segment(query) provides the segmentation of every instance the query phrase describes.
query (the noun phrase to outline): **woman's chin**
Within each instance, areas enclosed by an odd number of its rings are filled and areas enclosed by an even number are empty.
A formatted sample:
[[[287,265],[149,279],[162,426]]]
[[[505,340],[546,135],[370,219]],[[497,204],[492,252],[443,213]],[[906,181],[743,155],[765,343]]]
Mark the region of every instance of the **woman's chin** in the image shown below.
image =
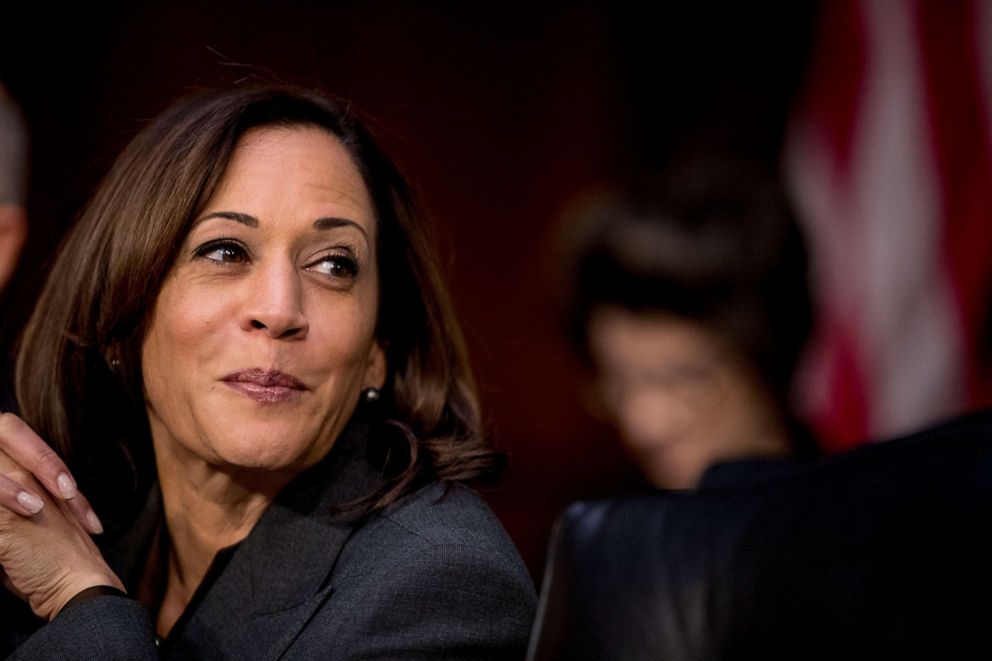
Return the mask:
[[[335,424],[303,413],[295,416],[279,415],[246,415],[240,411],[214,409],[212,415],[197,415],[199,425],[178,437],[165,434],[208,463],[226,469],[240,469],[264,471],[299,471],[317,462],[327,454],[333,444],[333,440],[340,431]]]
[[[267,439],[247,440],[220,444],[214,448],[219,464],[229,469],[237,469],[251,471],[266,471],[279,473],[300,471],[315,463],[325,456],[329,448],[319,448],[313,444],[303,443],[297,445],[282,443],[274,443]]]

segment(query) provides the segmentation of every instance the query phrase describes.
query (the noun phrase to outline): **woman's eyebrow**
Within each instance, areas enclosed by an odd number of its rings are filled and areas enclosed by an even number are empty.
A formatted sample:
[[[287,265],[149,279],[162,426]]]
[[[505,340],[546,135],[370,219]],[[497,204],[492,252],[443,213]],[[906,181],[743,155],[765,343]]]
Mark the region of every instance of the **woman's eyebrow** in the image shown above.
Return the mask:
[[[369,239],[368,234],[365,228],[355,221],[343,218],[335,217],[323,217],[316,219],[313,223],[314,230],[323,231],[348,226],[353,227],[361,232],[365,237],[367,242]],[[199,218],[195,223],[198,224],[212,218],[217,218],[231,220],[253,228],[259,227],[259,220],[255,217],[249,214],[239,212],[227,211],[216,211],[207,214]]]
[[[314,221],[313,226],[315,230],[327,230],[346,226],[350,226],[359,230],[365,237],[367,242],[369,239],[366,229],[356,222],[348,219],[333,217],[322,217]]]
[[[258,219],[248,214],[228,211],[217,211],[204,215],[195,222],[199,223],[212,218],[218,218],[231,220],[245,225],[251,228],[256,228],[260,225]]]

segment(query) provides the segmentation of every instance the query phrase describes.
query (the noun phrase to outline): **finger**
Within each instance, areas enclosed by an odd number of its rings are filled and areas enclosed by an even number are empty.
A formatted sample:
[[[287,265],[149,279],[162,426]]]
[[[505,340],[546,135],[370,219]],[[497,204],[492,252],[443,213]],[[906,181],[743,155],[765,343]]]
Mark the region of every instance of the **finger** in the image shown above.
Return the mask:
[[[102,524],[87,500],[82,494],[78,494],[77,496],[69,500],[63,501],[63,505],[79,523],[83,525],[86,530],[93,534],[101,534],[104,530]]]
[[[103,527],[88,501],[78,490],[77,486],[68,469],[58,456],[23,420],[11,413],[1,413],[0,418],[0,448],[24,470],[29,472],[56,498],[67,502],[69,509],[83,527],[95,534],[103,533]]]
[[[68,469],[55,452],[19,417],[11,413],[1,413],[0,418],[0,448],[24,469],[34,475],[55,498],[66,500],[76,497],[78,493],[78,488]]]
[[[40,496],[17,482],[3,475],[0,475],[0,505],[11,511],[26,517],[32,517],[43,509],[44,502]]]

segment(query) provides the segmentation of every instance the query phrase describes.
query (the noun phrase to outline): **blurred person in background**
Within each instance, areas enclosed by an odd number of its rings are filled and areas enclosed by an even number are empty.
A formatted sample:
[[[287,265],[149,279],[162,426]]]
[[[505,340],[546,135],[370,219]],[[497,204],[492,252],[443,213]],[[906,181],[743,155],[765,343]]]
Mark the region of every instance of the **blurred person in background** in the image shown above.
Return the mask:
[[[0,291],[6,286],[15,268],[27,234],[27,218],[25,206],[27,175],[27,132],[19,109],[8,95],[5,88],[0,83]]]
[[[694,488],[713,465],[725,462],[724,468],[762,466],[765,458],[814,453],[814,441],[790,413],[789,399],[794,370],[812,324],[805,245],[778,179],[753,165],[712,159],[696,159],[661,176],[644,177],[580,205],[567,226],[566,269],[570,282],[566,312],[570,335],[592,372],[591,405],[597,414],[614,424],[632,457],[652,486],[667,489]]]
[[[0,295],[4,292],[14,272],[27,236],[26,190],[27,186],[27,152],[28,142],[26,126],[20,110],[0,82]],[[0,348],[0,396],[0,411],[13,410],[16,406],[13,388],[10,382],[11,360],[6,351],[9,340],[9,306],[5,305],[4,297],[0,296]]]

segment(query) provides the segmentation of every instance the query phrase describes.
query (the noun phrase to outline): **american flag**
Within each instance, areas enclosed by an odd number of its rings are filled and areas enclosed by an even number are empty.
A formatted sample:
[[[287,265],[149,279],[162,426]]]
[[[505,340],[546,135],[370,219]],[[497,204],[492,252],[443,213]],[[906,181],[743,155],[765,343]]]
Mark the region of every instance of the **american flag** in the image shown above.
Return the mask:
[[[828,450],[842,450],[863,441],[900,434],[956,413],[992,402],[989,347],[992,295],[992,3],[975,0],[827,0],[805,90],[793,116],[784,161],[814,254],[813,271],[820,324],[809,351],[801,383],[802,403]]]

